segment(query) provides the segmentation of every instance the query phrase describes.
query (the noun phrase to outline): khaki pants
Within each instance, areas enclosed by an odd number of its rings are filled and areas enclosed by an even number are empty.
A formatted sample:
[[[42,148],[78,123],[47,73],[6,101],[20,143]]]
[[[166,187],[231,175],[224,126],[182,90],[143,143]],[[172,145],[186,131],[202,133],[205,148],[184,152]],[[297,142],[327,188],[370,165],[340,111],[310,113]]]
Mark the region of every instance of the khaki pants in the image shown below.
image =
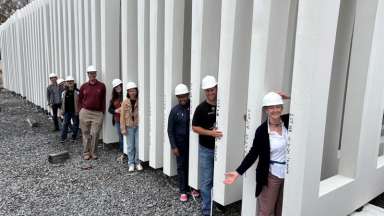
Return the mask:
[[[102,126],[103,120],[103,113],[98,111],[93,111],[82,108],[79,114],[80,123],[80,127],[82,131],[82,139],[84,150],[84,154],[94,155],[99,135],[99,132]]]
[[[268,186],[264,186],[258,198],[258,204],[259,210],[257,216],[270,216],[272,215],[277,216],[281,216],[282,214],[283,193],[284,185],[284,179],[281,179],[269,173],[268,180]]]

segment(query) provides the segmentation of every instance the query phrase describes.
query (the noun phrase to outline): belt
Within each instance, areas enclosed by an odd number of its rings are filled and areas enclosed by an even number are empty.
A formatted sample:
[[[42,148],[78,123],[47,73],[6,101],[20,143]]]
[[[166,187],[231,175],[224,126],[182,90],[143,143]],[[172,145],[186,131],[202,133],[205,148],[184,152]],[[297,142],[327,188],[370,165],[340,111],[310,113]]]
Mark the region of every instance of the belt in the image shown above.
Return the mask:
[[[286,163],[287,162],[283,162],[270,160],[270,164],[278,164],[285,165]]]

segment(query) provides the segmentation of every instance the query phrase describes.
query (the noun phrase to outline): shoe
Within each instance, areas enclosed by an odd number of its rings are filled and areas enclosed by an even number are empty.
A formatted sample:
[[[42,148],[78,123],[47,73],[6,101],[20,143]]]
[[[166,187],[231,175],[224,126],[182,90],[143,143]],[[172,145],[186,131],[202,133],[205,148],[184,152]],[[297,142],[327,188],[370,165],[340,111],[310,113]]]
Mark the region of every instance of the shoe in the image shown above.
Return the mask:
[[[138,171],[142,171],[143,169],[142,165],[141,164],[137,164],[136,167],[136,168]]]
[[[195,198],[199,197],[200,195],[200,193],[196,190],[192,190],[191,193],[191,195]]]
[[[97,160],[98,158],[95,154],[91,154],[91,159],[93,160]]]
[[[60,142],[62,144],[64,144],[65,140],[66,139],[61,139]]]
[[[134,165],[129,165],[129,170],[127,171],[132,172],[133,172],[135,168]]]
[[[179,199],[180,199],[181,202],[187,202],[188,200],[188,195],[186,194],[181,194]]]
[[[84,160],[89,160],[90,158],[91,157],[87,154],[84,155]]]

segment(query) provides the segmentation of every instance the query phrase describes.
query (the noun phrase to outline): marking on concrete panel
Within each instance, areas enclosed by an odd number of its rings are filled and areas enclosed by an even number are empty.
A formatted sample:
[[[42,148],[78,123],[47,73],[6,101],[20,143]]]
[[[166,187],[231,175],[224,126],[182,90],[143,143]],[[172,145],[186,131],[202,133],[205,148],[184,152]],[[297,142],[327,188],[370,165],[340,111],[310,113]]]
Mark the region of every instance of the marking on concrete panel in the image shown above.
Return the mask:
[[[294,119],[294,115],[292,112],[289,116],[289,120],[288,131],[289,132],[288,137],[287,148],[286,152],[287,150],[286,163],[286,174],[289,174],[289,164],[290,160],[291,144],[291,134],[293,131]]]

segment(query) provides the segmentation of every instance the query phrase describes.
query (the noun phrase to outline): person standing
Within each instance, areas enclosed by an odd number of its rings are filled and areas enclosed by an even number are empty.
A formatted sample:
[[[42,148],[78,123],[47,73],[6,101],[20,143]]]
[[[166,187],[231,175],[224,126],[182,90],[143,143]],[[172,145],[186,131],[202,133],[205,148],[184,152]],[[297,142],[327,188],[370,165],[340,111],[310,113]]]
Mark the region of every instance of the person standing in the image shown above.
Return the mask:
[[[137,85],[133,82],[128,82],[126,87],[127,89],[127,95],[123,102],[121,106],[120,119],[120,126],[121,132],[125,137],[126,135],[127,143],[128,162],[129,172],[133,172],[135,169],[135,166],[138,171],[144,170],[138,157],[138,146],[139,142],[138,137],[139,137],[138,130],[139,119],[138,118],[138,89]]]
[[[286,169],[286,158],[288,138],[288,132],[289,114],[282,115],[283,109],[283,99],[289,99],[289,97],[283,93],[270,92],[263,97],[263,109],[269,118],[257,128],[251,149],[247,154],[238,168],[234,171],[226,173],[226,178],[223,182],[228,185],[232,184],[251,167],[254,162],[258,159],[258,162],[256,176],[256,182],[257,182],[255,195],[258,199],[259,209],[257,215],[260,216],[269,216],[271,215],[282,216],[282,211],[284,180]]]
[[[67,137],[69,126],[72,131],[72,140],[76,140],[77,135],[79,128],[79,115],[78,98],[79,92],[76,88],[75,86],[74,79],[72,76],[67,76],[65,82],[65,89],[62,95],[62,105],[61,110],[64,117],[63,125],[62,129],[61,138],[61,143],[64,143]],[[73,125],[71,125],[71,119],[73,123]]]
[[[95,152],[97,143],[99,136],[99,132],[101,128],[103,123],[103,119],[105,111],[106,95],[106,88],[104,84],[96,79],[97,75],[97,71],[96,66],[90,65],[87,69],[87,73],[89,81],[83,84],[80,89],[78,101],[78,105],[80,110],[79,116],[80,120],[80,126],[82,133],[82,138],[84,149],[84,156],[83,154],[85,160],[93,159],[97,159]]]
[[[119,137],[119,150],[122,154],[118,157],[118,161],[122,161],[123,156],[124,158],[123,149],[123,137],[121,133],[120,124],[120,119],[121,105],[123,100],[123,96],[122,81],[119,79],[114,79],[112,82],[112,94],[108,111],[111,115],[112,113],[112,125],[114,126]]]
[[[51,83],[47,88],[47,99],[49,107],[52,109],[53,120],[54,124],[54,130],[52,131],[58,131],[60,130],[59,126],[58,115],[58,110],[61,106],[62,101],[61,98],[61,92],[59,86],[57,82],[57,75],[53,73],[52,72],[49,76],[49,78]]]
[[[217,130],[216,121],[216,114],[217,92],[217,82],[214,76],[206,76],[202,81],[202,88],[204,91],[206,98],[196,109],[193,117],[192,126],[193,131],[199,135],[199,161],[200,183],[200,190],[202,198],[202,215],[210,215],[211,211],[211,203],[212,201],[211,192],[213,185],[214,162],[214,158],[215,138],[219,138],[223,136],[221,131]]]
[[[184,202],[188,201],[188,197],[187,192],[189,191],[188,178],[189,149],[189,133],[190,113],[190,109],[189,90],[187,86],[183,84],[178,84],[175,89],[175,95],[178,100],[178,104],[173,107],[169,115],[168,122],[168,135],[172,151],[176,158],[177,162],[177,169],[179,185],[180,197],[179,196],[180,201]],[[192,196],[196,197],[200,195],[196,190],[192,190]]]

